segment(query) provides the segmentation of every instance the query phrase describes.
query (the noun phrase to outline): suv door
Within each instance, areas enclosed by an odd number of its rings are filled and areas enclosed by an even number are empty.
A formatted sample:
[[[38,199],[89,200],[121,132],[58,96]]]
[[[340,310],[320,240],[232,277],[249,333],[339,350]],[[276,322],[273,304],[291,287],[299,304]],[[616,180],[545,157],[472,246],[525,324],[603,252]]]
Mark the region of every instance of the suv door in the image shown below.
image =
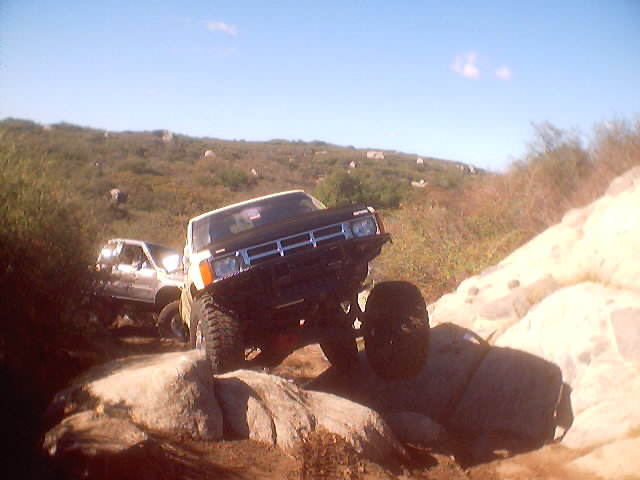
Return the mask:
[[[117,258],[112,273],[112,295],[119,298],[129,299],[134,298],[133,291],[133,286],[136,280],[137,262],[136,258],[139,257],[138,250],[141,250],[141,246],[124,242],[120,242],[117,251]]]
[[[121,262],[120,257],[124,246],[122,241],[112,241],[103,247],[98,262],[100,269],[108,273],[108,277],[104,281],[104,294],[110,296],[117,298],[127,298],[129,294],[130,285],[133,280],[130,271],[124,271],[120,267]]]

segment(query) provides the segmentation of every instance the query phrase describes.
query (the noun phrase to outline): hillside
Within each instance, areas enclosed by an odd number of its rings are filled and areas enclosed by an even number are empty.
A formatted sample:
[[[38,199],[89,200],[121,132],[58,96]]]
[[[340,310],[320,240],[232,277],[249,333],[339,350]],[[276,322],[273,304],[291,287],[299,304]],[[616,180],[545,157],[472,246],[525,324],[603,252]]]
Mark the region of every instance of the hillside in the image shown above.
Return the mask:
[[[365,151],[324,144],[276,141],[263,143],[231,142],[177,136],[163,141],[164,132],[109,133],[62,124],[47,128],[29,121],[6,120],[0,123],[0,252],[0,305],[4,315],[0,327],[0,387],[14,395],[2,396],[0,419],[7,428],[3,452],[26,465],[38,458],[43,414],[52,395],[83,369],[114,357],[112,334],[91,320],[85,296],[93,280],[87,269],[102,241],[112,235],[140,237],[180,247],[187,216],[233,201],[288,188],[303,188],[333,200],[347,201],[362,198],[384,208],[383,216],[394,241],[374,265],[376,278],[407,279],[418,285],[430,304],[457,287],[460,282],[505,259],[510,253],[560,220],[569,208],[586,205],[604,194],[612,179],[640,164],[640,123],[609,123],[596,129],[589,146],[584,146],[577,137],[545,124],[538,126],[529,152],[502,175],[466,175],[453,163],[425,158],[421,167],[413,156],[386,152],[384,160],[367,160]],[[108,191],[115,187],[129,194],[127,202],[116,206],[109,200]],[[411,188],[409,182],[425,178],[426,188]],[[352,160],[357,168],[350,174],[345,173]],[[204,156],[208,149],[216,155]]]
[[[428,356],[416,378],[389,381],[375,375],[367,345],[348,368],[329,367],[318,347],[310,346],[295,352],[279,368],[263,371],[241,369],[212,377],[203,353],[196,350],[140,355],[138,351],[85,372],[55,397],[48,411],[58,414],[42,445],[63,479],[74,471],[84,472],[85,478],[102,478],[106,473],[119,478],[228,478],[475,479],[639,478],[640,418],[637,407],[640,380],[640,223],[628,221],[640,203],[640,166],[615,179],[601,198],[564,216],[563,220],[512,253],[508,258],[462,283],[457,290],[428,306],[432,323]]]
[[[377,207],[397,207],[411,192],[411,182],[423,180],[431,185],[449,188],[457,184],[464,174],[457,163],[426,157],[418,165],[416,155],[385,151],[382,159],[367,157],[367,150],[338,146],[319,141],[308,143],[300,141],[273,140],[266,142],[230,141],[207,138],[195,138],[160,130],[148,132],[108,132],[63,123],[44,126],[28,121],[6,119],[0,123],[0,141],[5,148],[15,149],[19,154],[37,159],[39,167],[52,183],[59,182],[80,199],[92,217],[96,218],[104,235],[138,237],[171,245],[180,249],[186,221],[192,216],[229,203],[279,191],[299,188],[311,192],[317,191],[325,178],[338,180],[349,170],[364,189],[366,198]],[[128,201],[117,206],[109,202],[109,193],[114,187],[126,193]]]

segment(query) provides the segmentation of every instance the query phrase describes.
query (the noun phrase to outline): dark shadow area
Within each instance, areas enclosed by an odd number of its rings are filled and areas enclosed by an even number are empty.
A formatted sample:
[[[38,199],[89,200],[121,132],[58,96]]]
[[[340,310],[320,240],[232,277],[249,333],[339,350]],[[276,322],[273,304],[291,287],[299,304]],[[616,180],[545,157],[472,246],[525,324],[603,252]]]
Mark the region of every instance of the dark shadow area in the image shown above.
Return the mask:
[[[217,479],[231,480],[253,478],[238,469],[225,467],[212,461],[205,455],[203,449],[188,445],[184,441],[178,442],[159,435],[150,435],[149,439],[126,450],[115,453],[103,449],[96,452],[79,449],[62,454],[48,461],[49,479],[106,479],[140,480]],[[90,441],[83,444],[90,444]]]
[[[452,438],[444,445],[439,446],[446,452],[454,451],[457,459],[465,466],[476,465],[493,459],[533,450],[553,441],[557,426],[568,428],[572,420],[569,391],[563,384],[560,367],[539,357],[514,349],[491,346],[471,331],[453,324],[442,324],[431,329],[429,357],[418,378],[396,382],[383,381],[374,374],[362,352],[356,367],[350,371],[338,371],[332,368],[307,385],[308,389],[336,394],[369,407],[383,414],[394,412],[414,412],[427,416],[442,425]]]
[[[126,325],[122,326],[110,327],[109,330],[113,336],[117,338],[122,337],[130,337],[135,336],[139,337],[156,338],[158,337],[158,332],[157,328],[153,325]]]
[[[223,436],[225,440],[249,439],[250,430],[247,420],[247,414],[249,398],[253,398],[260,402],[252,388],[241,380],[237,378],[216,378],[214,390],[219,405],[223,413]],[[225,391],[232,392],[230,396],[234,401],[230,401],[224,396],[220,395],[217,385],[224,386]]]
[[[2,321],[6,321],[0,330],[0,339],[5,338],[9,339],[3,346],[0,356],[0,423],[2,430],[0,441],[0,478],[44,479],[49,478],[46,462],[40,451],[41,440],[44,433],[43,417],[48,405],[56,391],[64,387],[69,380],[91,366],[101,355],[83,350],[71,352],[58,346],[53,338],[49,343],[39,332],[30,332],[20,324],[20,316],[13,316],[9,313],[10,320],[5,317]]]

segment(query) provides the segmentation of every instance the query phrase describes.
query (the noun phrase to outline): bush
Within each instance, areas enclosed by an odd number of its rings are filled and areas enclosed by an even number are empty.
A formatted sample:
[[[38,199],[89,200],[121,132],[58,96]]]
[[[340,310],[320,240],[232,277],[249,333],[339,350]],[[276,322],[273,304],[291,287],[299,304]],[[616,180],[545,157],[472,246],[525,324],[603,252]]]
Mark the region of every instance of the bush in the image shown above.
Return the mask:
[[[87,322],[87,318],[80,316],[81,306],[91,282],[88,266],[94,259],[93,245],[95,234],[90,217],[62,186],[47,184],[47,165],[44,161],[22,155],[0,135],[0,231],[0,280],[2,320],[0,324],[0,389],[11,394],[0,396],[0,421],[3,426],[5,439],[11,442],[3,451],[4,456],[17,462],[23,461],[22,468],[31,463],[29,457],[37,446],[40,417],[51,395],[88,364],[70,353],[84,350],[92,354],[88,357],[95,358],[103,330]]]
[[[237,191],[241,188],[249,186],[251,182],[251,178],[244,172],[232,166],[228,166],[220,169],[217,173],[217,180],[223,185],[233,191]]]
[[[402,198],[402,189],[399,183],[393,180],[388,180],[383,177],[377,176],[370,172],[359,171],[348,173],[342,170],[337,170],[325,179],[314,191],[314,195],[329,207],[361,203],[380,208],[390,207],[391,208],[398,207]]]

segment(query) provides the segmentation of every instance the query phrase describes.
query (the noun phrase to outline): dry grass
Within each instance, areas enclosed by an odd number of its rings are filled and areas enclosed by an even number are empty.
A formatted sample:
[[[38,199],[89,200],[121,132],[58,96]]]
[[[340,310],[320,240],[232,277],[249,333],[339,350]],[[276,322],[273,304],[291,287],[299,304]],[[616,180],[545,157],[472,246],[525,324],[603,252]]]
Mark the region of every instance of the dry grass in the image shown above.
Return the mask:
[[[415,194],[387,219],[388,230],[393,234],[395,243],[376,263],[378,279],[397,278],[410,280],[418,284],[430,303],[452,290],[465,278],[499,262],[515,249],[560,220],[569,209],[586,205],[600,197],[614,178],[640,163],[640,121],[634,125],[627,123],[618,123],[597,129],[592,146],[586,149],[572,136],[555,129],[549,135],[544,128],[541,134],[552,136],[542,147],[534,148],[524,159],[515,162],[505,174],[473,177],[465,180],[457,189],[428,188]]]

